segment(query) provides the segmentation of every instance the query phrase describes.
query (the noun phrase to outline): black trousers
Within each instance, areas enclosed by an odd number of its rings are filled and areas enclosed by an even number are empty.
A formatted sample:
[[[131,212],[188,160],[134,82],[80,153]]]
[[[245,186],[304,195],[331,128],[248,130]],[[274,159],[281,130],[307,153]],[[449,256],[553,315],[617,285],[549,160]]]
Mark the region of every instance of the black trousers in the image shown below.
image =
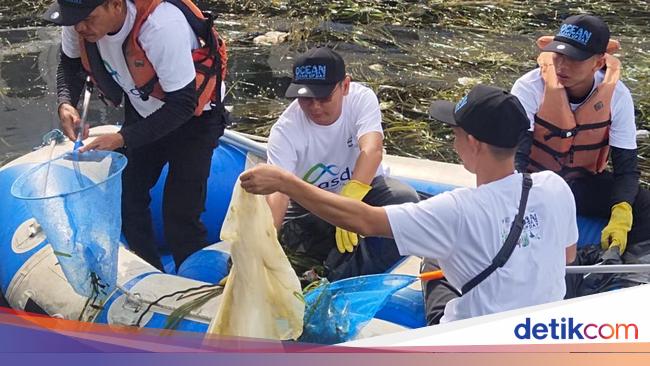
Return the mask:
[[[397,262],[401,257],[393,239],[374,237],[359,238],[359,244],[352,253],[339,253],[336,246],[335,233],[336,227],[308,212],[303,208],[292,202],[280,232],[280,241],[285,248],[298,255],[304,254],[324,265],[327,278],[332,281],[355,276],[380,273],[384,272]],[[411,202],[417,202],[419,198],[415,190],[411,187],[393,178],[380,176],[374,178],[371,184],[372,188],[364,198],[364,202],[373,206],[381,206]]]
[[[162,270],[163,268],[155,240],[150,208],[150,191],[157,181],[165,164],[169,163],[168,174],[165,182],[163,198],[163,222],[165,239],[170,248],[177,268],[190,255],[206,246],[207,229],[201,221],[200,216],[205,209],[207,185],[213,151],[218,144],[218,139],[223,133],[225,125],[223,113],[216,111],[206,111],[200,116],[194,117],[177,129],[163,138],[145,146],[134,149],[123,149],[129,161],[122,175],[122,230],[131,250],[149,263]],[[140,117],[127,102],[125,124],[132,123]]]
[[[599,174],[573,180],[568,182],[575,198],[577,213],[580,215],[599,217],[609,219],[612,205],[618,202],[611,202],[612,190],[614,182],[613,175],[609,172],[604,172]],[[650,240],[650,191],[639,187],[633,206],[633,224],[631,230],[628,234],[628,247],[635,244],[643,241]]]
[[[439,280],[421,281],[425,302],[425,313],[427,325],[435,325],[440,323],[440,319],[443,317],[446,304],[451,300],[460,296],[460,292],[446,280],[446,277]],[[423,259],[421,268],[421,272],[427,272],[439,270],[440,268],[436,260],[430,259]]]

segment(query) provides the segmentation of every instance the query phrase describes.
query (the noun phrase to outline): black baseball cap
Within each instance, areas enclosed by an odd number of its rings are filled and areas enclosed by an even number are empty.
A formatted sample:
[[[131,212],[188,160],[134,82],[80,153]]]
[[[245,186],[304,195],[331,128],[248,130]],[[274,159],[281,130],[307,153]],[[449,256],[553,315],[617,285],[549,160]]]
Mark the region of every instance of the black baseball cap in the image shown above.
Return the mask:
[[[102,4],[107,0],[58,0],[52,4],[42,16],[44,20],[60,25],[67,26],[72,26],[82,21],[97,7]]]
[[[329,48],[325,47],[317,47],[309,50],[297,58],[293,66],[293,78],[291,83],[285,93],[286,97],[291,98],[301,97],[324,98],[330,95],[337,84],[346,77],[345,64],[341,56]]]
[[[430,117],[452,126],[459,127],[480,141],[497,147],[510,148],[516,147],[523,132],[529,129],[530,124],[525,111],[517,97],[500,88],[486,85],[477,85],[464,97],[457,104],[447,101],[435,101],[431,104],[429,112]]]
[[[606,23],[598,17],[591,15],[583,14],[569,17],[565,19],[560,28],[553,41],[542,49],[544,51],[554,52],[562,54],[579,61],[585,60],[596,54],[601,54],[606,52],[610,36],[610,32]]]

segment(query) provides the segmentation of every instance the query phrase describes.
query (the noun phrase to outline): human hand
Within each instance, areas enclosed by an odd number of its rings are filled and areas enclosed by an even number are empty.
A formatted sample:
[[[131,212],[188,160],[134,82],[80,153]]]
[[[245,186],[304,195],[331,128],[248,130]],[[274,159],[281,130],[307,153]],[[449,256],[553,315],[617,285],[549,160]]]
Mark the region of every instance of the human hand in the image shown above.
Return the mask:
[[[106,150],[111,151],[124,146],[124,140],[121,134],[117,133],[112,133],[108,134],[99,136],[89,143],[78,149],[82,153],[91,150]]]
[[[356,245],[358,245],[358,236],[356,233],[348,231],[337,226],[335,236],[337,247],[340,253],[353,252]],[[356,180],[352,180],[343,187],[340,193],[343,196],[361,201],[372,188],[371,186]]]
[[[59,106],[58,113],[59,117],[62,131],[71,141],[76,141],[77,137],[77,131],[81,123],[80,115],[78,111],[75,107],[68,103],[63,103]],[[83,133],[82,138],[83,139],[87,138],[89,134],[89,127],[86,123]]]
[[[619,246],[619,252],[622,256],[626,248],[628,232],[631,230],[633,219],[632,208],[630,204],[626,202],[620,202],[612,207],[610,219],[608,225],[603,230],[601,234],[601,245],[602,249],[606,250],[614,246]]]
[[[240,180],[242,188],[246,190],[247,192],[255,194],[265,195],[280,191],[281,188],[290,177],[288,175],[289,173],[275,166],[264,164],[260,164],[250,169],[249,169],[240,175]]]

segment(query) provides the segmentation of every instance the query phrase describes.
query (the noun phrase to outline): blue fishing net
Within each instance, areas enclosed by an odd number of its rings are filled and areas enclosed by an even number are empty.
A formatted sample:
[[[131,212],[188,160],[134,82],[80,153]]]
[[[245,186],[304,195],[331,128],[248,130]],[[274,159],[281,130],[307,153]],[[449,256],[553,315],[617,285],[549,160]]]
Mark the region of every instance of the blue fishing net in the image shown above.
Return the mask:
[[[304,319],[304,330],[298,341],[325,344],[333,344],[352,340],[386,303],[392,294],[414,282],[417,278],[413,276],[393,274],[378,274],[350,278],[330,283],[325,283],[305,295],[306,308]]]
[[[37,166],[24,173],[14,183],[10,192],[17,198],[23,200],[34,217],[44,230],[65,275],[75,292],[86,297],[104,297],[114,289],[117,277],[117,259],[121,225],[121,173],[128,160],[119,153],[104,151],[90,151],[84,153],[72,152]]]

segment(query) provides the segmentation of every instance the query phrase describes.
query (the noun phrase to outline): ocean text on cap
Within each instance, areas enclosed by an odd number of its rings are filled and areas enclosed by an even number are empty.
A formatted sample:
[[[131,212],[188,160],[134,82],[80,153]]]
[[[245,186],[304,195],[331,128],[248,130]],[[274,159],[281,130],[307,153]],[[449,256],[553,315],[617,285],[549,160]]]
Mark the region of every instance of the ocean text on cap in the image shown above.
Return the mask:
[[[586,46],[590,39],[592,34],[593,33],[575,25],[569,24],[563,24],[560,29],[559,33],[556,35],[563,37],[568,38]]]
[[[326,80],[326,65],[304,65],[302,66],[297,66],[295,69],[295,81],[302,80]]]

